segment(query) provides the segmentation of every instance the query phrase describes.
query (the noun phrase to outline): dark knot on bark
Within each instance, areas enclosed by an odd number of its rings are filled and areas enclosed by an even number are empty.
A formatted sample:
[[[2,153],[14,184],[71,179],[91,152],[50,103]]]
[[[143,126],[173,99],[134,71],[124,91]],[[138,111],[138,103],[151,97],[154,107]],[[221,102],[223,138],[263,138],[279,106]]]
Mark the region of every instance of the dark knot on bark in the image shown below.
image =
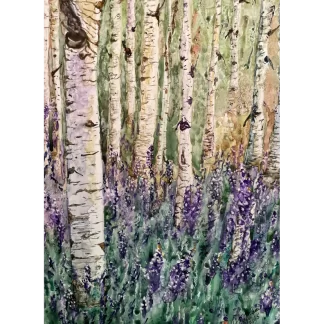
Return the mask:
[[[66,44],[69,48],[76,49],[80,49],[86,46],[87,42],[87,36],[84,30],[80,29],[79,31],[68,31],[65,36],[65,40]]]

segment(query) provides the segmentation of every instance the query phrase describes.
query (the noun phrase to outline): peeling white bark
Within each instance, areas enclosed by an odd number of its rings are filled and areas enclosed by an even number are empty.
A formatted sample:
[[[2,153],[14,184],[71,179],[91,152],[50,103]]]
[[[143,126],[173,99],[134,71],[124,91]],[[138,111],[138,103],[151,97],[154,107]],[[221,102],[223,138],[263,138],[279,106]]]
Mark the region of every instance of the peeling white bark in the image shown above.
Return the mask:
[[[218,63],[219,59],[216,53],[219,53],[219,43],[221,20],[221,12],[222,0],[216,0],[215,4],[216,10],[214,24],[213,39],[213,43],[211,56],[211,60],[209,69],[208,82],[207,110],[207,114],[204,134],[203,143],[203,151],[204,165],[206,160],[214,156],[215,144],[215,93],[217,84],[218,72]]]
[[[268,167],[267,173],[271,175],[274,178],[279,178],[280,176],[280,93],[279,91],[278,98],[278,104],[275,111],[275,121],[272,136],[270,141],[270,145],[268,161],[267,167]],[[278,31],[278,46],[280,50],[280,34]],[[278,71],[278,77],[280,81],[280,71]],[[278,52],[278,57],[279,55],[279,50]]]
[[[172,0],[167,0],[168,8],[168,29],[167,36],[165,41],[164,56],[164,73],[163,84],[162,105],[161,114],[159,122],[158,147],[156,159],[156,166],[158,171],[162,173],[164,172],[166,156],[166,141],[167,123],[169,111],[170,103],[170,50],[169,46],[171,42],[172,32],[172,21],[171,17],[172,9]]]
[[[77,287],[77,299],[80,304],[88,304],[88,298],[80,281],[84,278],[84,266],[90,266],[92,279],[100,277],[105,267],[105,262],[103,246],[104,242],[104,218],[102,189],[103,185],[103,175],[101,154],[99,120],[96,76],[97,55],[86,45],[79,49],[71,48],[66,43],[65,50],[66,66],[65,70],[66,111],[67,136],[66,147],[66,155],[68,174],[67,194],[68,198],[68,210],[71,233],[71,246],[72,266],[78,276],[79,280]],[[99,21],[100,17],[99,10],[95,9],[95,1],[87,1],[87,9],[85,13],[80,10],[77,15],[90,32],[86,33],[90,44],[92,44],[92,49],[96,49],[94,45],[98,39],[98,24],[88,26],[87,22]],[[74,1],[72,6],[77,6],[78,2]],[[65,14],[71,9],[65,9]]]
[[[56,144],[53,149],[54,149],[54,158],[55,162],[54,166],[55,170],[55,176],[57,180],[61,183],[63,179],[64,172],[63,167],[63,141],[62,121],[63,111],[63,106],[61,90],[61,72],[60,68],[62,63],[60,60],[62,47],[60,43],[60,23],[59,0],[50,0],[50,41],[51,45],[50,48],[51,60],[50,64],[51,68],[53,74],[51,78],[52,95],[51,98],[51,105],[54,109],[57,115],[58,129],[56,129],[56,125],[54,125],[53,134],[53,140]]]
[[[268,54],[267,48],[268,40],[268,34],[271,29],[271,21],[274,13],[273,6],[273,2],[270,0],[263,0],[261,6],[261,16],[259,30],[258,44],[256,58],[256,64],[253,99],[253,106],[255,107],[255,111],[258,115],[251,119],[251,123],[249,141],[247,149],[245,153],[245,163],[247,164],[260,165],[263,158],[263,145],[266,126],[265,119],[265,114],[263,105],[264,99],[264,84],[266,72],[270,64],[265,62],[265,58]]]
[[[135,28],[136,24],[135,15],[135,0],[127,0],[127,24],[126,43],[128,48],[130,48],[132,55],[127,59],[126,68],[127,95],[127,109],[128,113],[127,124],[128,129],[130,129],[133,135],[134,127],[135,101],[136,91],[136,86],[135,63],[135,31],[132,31],[132,28]]]
[[[268,173],[274,177],[279,177],[280,169],[280,106],[279,97],[278,99],[278,105],[275,111],[275,122],[271,140],[270,144],[270,148],[268,162]]]
[[[48,0],[45,0],[44,3],[44,108],[47,114],[44,119],[44,153],[47,152],[47,156],[44,162],[44,167],[48,165],[48,157],[50,153],[47,146],[49,139],[49,117],[47,113],[50,108],[50,97],[49,74],[49,29],[50,21],[49,19],[50,13]]]
[[[110,12],[110,35],[109,42],[110,40],[109,53],[110,55],[108,68],[109,82],[109,120],[108,143],[109,147],[107,151],[108,155],[111,154],[116,157],[120,157],[121,110],[121,70],[120,66],[121,44],[122,31],[121,12],[121,4],[120,0],[111,0],[109,4]]]
[[[188,104],[188,99],[192,98],[193,90],[193,77],[189,74],[192,65],[196,63],[191,61],[191,38],[192,40],[191,31],[191,0],[183,0],[183,15],[181,41],[180,57],[184,57],[182,64],[183,73],[182,78],[182,109],[181,114],[191,126],[192,112],[192,105]],[[193,181],[192,158],[192,146],[190,138],[190,128],[181,131],[178,127],[179,136],[178,153],[178,164],[179,168],[178,172],[177,187],[175,213],[175,224],[178,228],[182,223],[182,214],[184,198],[184,194],[187,187],[191,185]]]
[[[144,30],[143,32],[144,42],[141,67],[141,109],[139,115],[139,128],[135,146],[135,164],[140,166],[141,172],[146,173],[148,172],[148,167],[146,163],[147,152],[149,147],[153,145],[154,135],[156,125],[156,121],[158,102],[158,72],[159,50],[158,46],[159,42],[159,30],[157,18],[147,15],[155,13],[156,10],[159,4],[159,0],[144,0]]]

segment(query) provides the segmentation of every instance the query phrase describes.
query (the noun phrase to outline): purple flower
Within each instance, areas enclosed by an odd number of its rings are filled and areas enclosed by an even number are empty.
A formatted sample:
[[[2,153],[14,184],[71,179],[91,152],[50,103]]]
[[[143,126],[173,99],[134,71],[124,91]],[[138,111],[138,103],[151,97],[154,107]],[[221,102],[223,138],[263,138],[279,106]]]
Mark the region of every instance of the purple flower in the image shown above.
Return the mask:
[[[167,303],[169,302],[173,302],[177,298],[179,294],[183,292],[186,288],[190,272],[190,260],[192,256],[192,254],[191,254],[185,258],[178,261],[176,265],[171,269],[168,287],[167,291],[163,296],[163,301]]]
[[[270,287],[269,287],[265,293],[261,295],[260,305],[260,309],[261,311],[266,313],[266,316],[269,316],[269,314],[272,308],[272,304],[273,300]]]
[[[62,245],[64,241],[65,230],[65,226],[61,223],[60,223],[57,228],[58,238],[59,249],[61,252],[62,248]]]
[[[44,107],[44,120],[46,120],[49,115],[49,107],[50,106],[46,105]]]
[[[195,192],[193,190],[193,186],[189,186],[186,190],[184,196],[184,201],[183,218],[186,225],[187,231],[189,235],[194,235],[197,221],[200,214],[200,212],[202,204],[202,188],[199,186],[197,186]]]
[[[280,248],[280,238],[278,232],[276,231],[271,244],[271,250],[275,256],[279,256]]]
[[[118,246],[119,252],[121,259],[124,259],[126,255],[127,249],[127,242],[126,237],[123,231],[119,231],[118,234],[119,241],[118,242]]]
[[[162,251],[158,246],[158,248],[155,253],[150,262],[147,270],[148,274],[150,291],[154,293],[159,289],[160,285],[160,274],[163,266],[163,262]]]

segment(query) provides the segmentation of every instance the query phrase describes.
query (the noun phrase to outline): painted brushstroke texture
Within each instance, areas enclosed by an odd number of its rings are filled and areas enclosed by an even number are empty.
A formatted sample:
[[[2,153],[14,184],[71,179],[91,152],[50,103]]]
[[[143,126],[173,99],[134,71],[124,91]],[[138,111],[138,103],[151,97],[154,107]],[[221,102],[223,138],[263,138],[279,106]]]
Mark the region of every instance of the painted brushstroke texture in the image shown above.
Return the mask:
[[[279,0],[244,1],[232,0],[105,0],[49,0],[44,7],[44,221],[44,302],[46,323],[233,323],[278,324],[280,320],[280,120]]]

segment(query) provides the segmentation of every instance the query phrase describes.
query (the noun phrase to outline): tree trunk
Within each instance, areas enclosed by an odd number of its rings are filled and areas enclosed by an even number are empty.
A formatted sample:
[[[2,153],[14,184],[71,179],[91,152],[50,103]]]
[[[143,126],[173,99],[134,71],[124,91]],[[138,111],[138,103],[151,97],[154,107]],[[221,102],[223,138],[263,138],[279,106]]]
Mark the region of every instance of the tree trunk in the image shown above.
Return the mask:
[[[256,64],[253,99],[253,105],[251,113],[251,123],[248,147],[245,153],[245,164],[250,165],[256,165],[260,166],[263,158],[263,146],[265,130],[264,96],[264,84],[266,72],[270,65],[265,60],[268,54],[268,50],[267,47],[271,22],[274,12],[274,7],[271,0],[263,0],[261,6],[261,17],[259,29],[259,35],[256,59]]]
[[[270,148],[268,160],[268,164],[267,173],[273,177],[274,178],[279,178],[280,172],[280,106],[279,97],[278,99],[278,105],[275,111],[275,119],[274,128],[270,144]]]
[[[54,165],[55,178],[60,184],[64,183],[63,154],[63,132],[62,128],[63,112],[63,108],[61,88],[61,80],[62,54],[63,48],[60,41],[60,23],[59,0],[50,0],[50,52],[51,58],[50,62],[51,72],[51,106],[53,111],[51,116],[53,127],[52,133],[53,143],[53,150],[52,154]]]
[[[216,12],[215,16],[213,36],[213,44],[208,79],[208,85],[207,108],[207,114],[205,130],[203,140],[203,150],[204,168],[208,167],[206,161],[214,156],[215,142],[215,92],[218,79],[218,73],[217,69],[218,61],[219,45],[219,41],[221,21],[221,0],[216,0],[215,4],[216,8]]]
[[[267,164],[267,173],[274,179],[278,179],[280,176],[280,91],[278,91],[278,102],[277,106],[275,110],[275,118],[272,136],[270,140],[270,147],[268,159]],[[277,53],[279,59],[280,43],[280,33],[278,32]],[[280,71],[278,67],[278,84],[280,84]],[[278,26],[280,22],[278,18]],[[279,9],[278,10],[280,13]]]
[[[133,136],[134,132],[134,120],[135,108],[136,86],[135,63],[135,29],[132,32],[132,28],[136,27],[135,12],[135,0],[127,0],[127,28],[126,37],[127,41],[126,43],[128,48],[130,48],[132,55],[127,59],[126,68],[127,93],[127,112],[128,110],[127,125],[128,129]]]
[[[230,110],[235,103],[235,100],[237,97],[239,86],[239,33],[243,31],[239,31],[241,14],[241,5],[239,0],[233,0],[233,7],[232,28],[232,32],[230,36],[231,67],[230,86],[230,101]],[[236,110],[238,107],[233,108]]]
[[[182,67],[183,71],[182,80],[182,115],[181,117],[191,125],[192,113],[192,104],[189,104],[189,99],[192,98],[193,90],[193,78],[190,72],[195,63],[191,59],[191,10],[190,6],[191,2],[190,0],[183,0],[183,15],[181,41],[180,56],[182,59]],[[193,181],[192,160],[192,146],[190,138],[190,128],[183,130],[178,129],[179,134],[178,155],[178,164],[179,168],[178,172],[177,187],[175,213],[175,224],[177,227],[181,227],[182,221],[182,215],[184,199],[184,194],[187,187],[191,185]]]
[[[49,73],[49,37],[50,13],[48,0],[45,0],[44,3],[44,152],[45,156],[44,161],[44,168],[48,167],[49,161],[49,153],[50,155],[49,146],[49,121],[50,99]]]
[[[153,144],[156,121],[158,102],[158,72],[159,50],[158,46],[159,42],[159,30],[157,18],[152,16],[156,11],[159,4],[159,0],[144,0],[144,29],[143,33],[144,37],[144,41],[143,54],[141,66],[141,109],[139,115],[139,128],[135,146],[135,155],[134,160],[136,168],[138,168],[141,173],[147,174],[149,170],[148,162],[146,164],[147,152]]]
[[[95,0],[86,2],[61,0],[60,8],[66,19],[64,25],[67,29],[65,51],[66,64],[65,68],[66,114],[67,133],[66,150],[66,156],[68,171],[67,195],[68,199],[68,213],[71,231],[71,249],[72,267],[78,278],[75,284],[77,300],[81,304],[97,304],[99,299],[90,300],[83,285],[85,265],[91,268],[91,278],[96,279],[101,276],[105,268],[104,245],[104,220],[102,187],[103,189],[103,179],[100,138],[96,75],[97,55],[98,29],[100,17],[100,12],[95,6]]]
[[[167,7],[168,19],[168,25],[167,36],[165,41],[164,56],[164,70],[162,102],[162,106],[160,119],[159,124],[158,143],[158,147],[156,159],[156,165],[158,173],[163,173],[165,165],[164,161],[166,161],[166,139],[168,115],[169,111],[170,103],[170,48],[172,33],[172,22],[171,18],[172,8],[172,0],[167,0],[168,8]]]
[[[121,69],[120,65],[121,43],[122,32],[121,11],[121,0],[110,0],[109,6],[110,12],[110,36],[109,40],[110,44],[109,51],[109,63],[108,67],[109,83],[109,119],[108,142],[108,148],[107,152],[108,156],[107,161],[112,157],[116,158],[120,158],[120,148],[121,126]]]

